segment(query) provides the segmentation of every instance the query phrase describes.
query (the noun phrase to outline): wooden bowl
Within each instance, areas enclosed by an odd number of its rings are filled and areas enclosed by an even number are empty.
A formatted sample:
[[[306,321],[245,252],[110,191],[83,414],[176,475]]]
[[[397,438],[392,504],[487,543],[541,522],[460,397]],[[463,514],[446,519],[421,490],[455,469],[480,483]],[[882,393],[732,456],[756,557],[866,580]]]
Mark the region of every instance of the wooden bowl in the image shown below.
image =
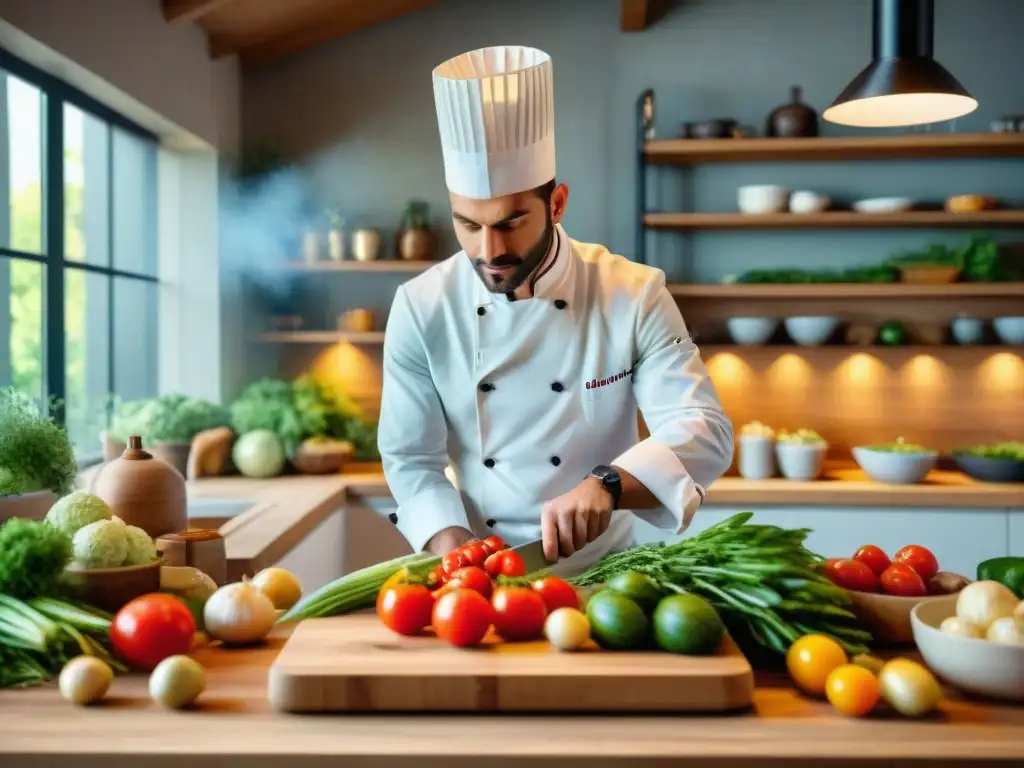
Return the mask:
[[[0,526],[8,520],[16,517],[37,520],[43,520],[55,501],[52,491],[42,491],[6,496],[0,496]]]
[[[341,472],[343,465],[352,459],[354,451],[350,444],[341,443],[335,445],[312,448],[302,445],[291,462],[298,471],[304,474],[329,474]]]
[[[960,274],[961,268],[953,266],[900,266],[899,270],[901,274],[902,282],[910,284],[946,284],[955,282]]]
[[[152,562],[140,565],[124,566],[115,568],[87,569],[73,563],[65,568],[64,580],[83,602],[109,612],[114,613],[127,603],[139,596],[160,591],[160,569],[162,561],[159,557]]]
[[[914,643],[914,636],[911,621],[911,612],[919,603],[953,598],[955,602],[956,595],[932,595],[921,597],[906,597],[847,590],[853,601],[853,611],[872,634],[876,642],[894,645],[909,645]]]

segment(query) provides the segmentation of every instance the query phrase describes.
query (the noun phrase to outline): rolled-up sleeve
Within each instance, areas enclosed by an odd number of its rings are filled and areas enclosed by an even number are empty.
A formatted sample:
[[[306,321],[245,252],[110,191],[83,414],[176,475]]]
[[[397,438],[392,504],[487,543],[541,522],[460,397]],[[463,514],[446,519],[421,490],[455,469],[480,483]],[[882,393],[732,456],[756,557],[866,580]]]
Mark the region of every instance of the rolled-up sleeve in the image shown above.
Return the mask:
[[[454,526],[469,528],[468,518],[460,494],[445,474],[447,463],[447,426],[441,402],[430,373],[423,335],[403,290],[398,288],[387,323],[383,355],[382,401],[378,431],[378,446],[387,483],[398,505],[397,526],[414,550],[419,552],[435,534],[446,528]]]
[[[637,322],[636,334],[638,358],[634,368],[633,385],[635,397],[651,436],[616,458],[613,463],[633,476],[657,498],[662,505],[653,509],[635,510],[637,516],[665,531],[679,533],[686,529],[703,500],[706,488],[726,471],[731,464],[733,451],[733,430],[697,348],[690,336],[679,308],[665,286],[663,274],[646,286]]]

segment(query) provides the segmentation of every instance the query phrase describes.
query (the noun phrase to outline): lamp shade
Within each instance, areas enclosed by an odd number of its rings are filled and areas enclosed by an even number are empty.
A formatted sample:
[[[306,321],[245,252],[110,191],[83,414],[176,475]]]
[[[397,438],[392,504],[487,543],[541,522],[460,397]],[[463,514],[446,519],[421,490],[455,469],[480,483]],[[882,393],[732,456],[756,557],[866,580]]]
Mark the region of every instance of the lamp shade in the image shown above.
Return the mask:
[[[890,127],[926,124],[960,117],[975,110],[979,105],[954,76],[932,57],[934,17],[932,0],[874,0],[874,60],[855,77],[834,102],[822,114],[823,119],[838,124],[861,127]]]

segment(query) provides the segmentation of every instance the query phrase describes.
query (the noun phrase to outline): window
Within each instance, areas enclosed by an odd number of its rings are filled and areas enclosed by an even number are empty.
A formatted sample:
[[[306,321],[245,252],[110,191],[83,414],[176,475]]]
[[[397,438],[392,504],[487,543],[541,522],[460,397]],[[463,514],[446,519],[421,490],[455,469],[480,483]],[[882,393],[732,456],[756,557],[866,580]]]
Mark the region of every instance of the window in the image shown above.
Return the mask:
[[[79,92],[0,50],[0,301],[6,301],[8,312],[0,308],[0,386],[12,385],[36,398],[53,400],[55,416],[66,425],[80,460],[86,461],[100,453],[99,434],[107,424],[112,398],[133,399],[157,395],[157,281],[156,196],[157,141],[152,135]]]

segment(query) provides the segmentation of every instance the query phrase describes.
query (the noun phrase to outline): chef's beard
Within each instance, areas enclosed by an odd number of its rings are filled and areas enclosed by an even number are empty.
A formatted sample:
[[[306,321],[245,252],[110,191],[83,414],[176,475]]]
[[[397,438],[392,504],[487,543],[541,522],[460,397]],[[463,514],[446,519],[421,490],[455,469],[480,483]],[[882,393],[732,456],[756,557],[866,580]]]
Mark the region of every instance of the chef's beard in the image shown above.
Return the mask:
[[[487,289],[493,293],[509,293],[514,291],[529,279],[540,266],[549,252],[553,242],[555,230],[553,222],[548,218],[545,229],[536,244],[532,246],[522,255],[511,253],[506,253],[488,262],[478,258],[473,262],[475,270]],[[495,277],[485,272],[484,267],[485,263],[491,266],[518,266],[508,277]]]

